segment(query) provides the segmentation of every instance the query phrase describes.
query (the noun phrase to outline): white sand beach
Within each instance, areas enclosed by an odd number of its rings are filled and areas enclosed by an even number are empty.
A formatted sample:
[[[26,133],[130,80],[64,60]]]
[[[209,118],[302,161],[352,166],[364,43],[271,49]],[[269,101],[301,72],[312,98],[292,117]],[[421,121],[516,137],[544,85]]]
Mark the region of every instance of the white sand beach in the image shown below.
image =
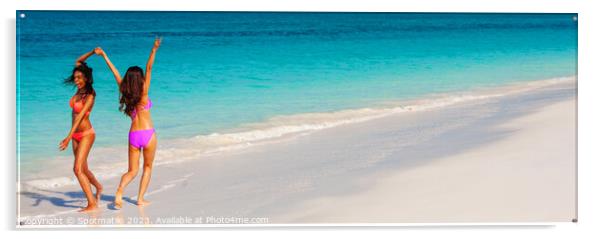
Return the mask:
[[[535,112],[500,125],[495,129],[511,131],[513,135],[485,145],[481,147],[438,159],[428,164],[385,175],[364,192],[353,194],[321,197],[304,203],[293,210],[291,214],[286,216],[287,221],[332,222],[358,222],[362,223],[379,222],[393,223],[398,222],[468,222],[472,223],[491,222],[526,222],[569,221],[575,213],[575,160],[575,137],[574,127],[575,117],[566,111],[575,108],[575,101],[563,101],[540,109]]]
[[[147,198],[153,204],[139,208],[134,203],[140,176],[125,190],[126,201],[122,210],[115,210],[110,206],[118,181],[117,177],[102,181],[105,190],[99,211],[85,214],[75,212],[86,203],[78,185],[71,185],[49,189],[28,189],[19,193],[20,221],[24,227],[55,224],[49,219],[63,219],[61,224],[78,225],[100,224],[105,225],[183,224],[240,223],[244,218],[257,223],[445,223],[468,222],[569,222],[576,217],[576,83],[574,79],[516,91],[517,87],[495,89],[496,97],[483,97],[428,109],[402,112],[362,121],[317,130],[302,135],[255,143],[249,147],[207,154],[194,160],[156,165]],[[186,217],[203,220],[187,222],[180,220]]]

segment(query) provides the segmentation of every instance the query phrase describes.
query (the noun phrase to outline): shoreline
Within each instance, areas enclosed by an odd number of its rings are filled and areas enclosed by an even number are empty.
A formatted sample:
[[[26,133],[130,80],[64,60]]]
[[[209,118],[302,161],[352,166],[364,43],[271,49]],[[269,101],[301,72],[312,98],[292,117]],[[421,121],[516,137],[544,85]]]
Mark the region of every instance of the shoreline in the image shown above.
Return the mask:
[[[322,223],[368,223],[372,222],[387,223],[455,223],[570,222],[577,219],[576,156],[576,133],[573,128],[577,119],[567,115],[567,110],[574,107],[575,102],[567,100],[540,108],[533,112],[500,124],[495,129],[512,131],[512,135],[454,155],[444,156],[424,165],[379,175],[379,180],[364,191],[344,195],[324,196],[304,202],[289,210],[294,213],[283,215],[278,220],[290,222],[303,221]],[[556,141],[537,145],[532,142]],[[559,137],[551,141],[550,137]]]
[[[157,151],[156,165],[179,163],[183,161],[194,160],[199,157],[212,155],[227,151],[243,149],[267,142],[271,142],[306,135],[322,130],[344,125],[364,122],[392,115],[417,111],[432,110],[439,108],[476,100],[506,96],[553,85],[570,83],[576,80],[576,76],[570,76],[522,82],[509,83],[497,86],[479,87],[469,90],[427,95],[407,100],[385,101],[372,107],[352,109],[328,112],[304,113],[300,114],[276,116],[262,122],[250,123],[222,132],[183,138],[163,140]],[[25,191],[32,189],[53,189],[77,184],[76,179],[57,170],[72,161],[72,155],[54,158],[51,162],[47,162],[45,168],[51,168],[50,175],[39,170],[33,175],[39,175],[34,178],[22,178],[22,186]],[[97,177],[101,179],[109,179],[120,176],[120,173],[114,173],[125,167],[122,159],[127,159],[127,146],[110,146],[94,148],[89,157],[90,164],[99,169]],[[164,160],[165,158],[186,158],[178,160]],[[188,145],[192,143],[194,147],[182,147],[178,145]]]
[[[244,216],[267,216],[271,219],[270,223],[298,223],[312,216],[302,216],[303,212],[311,212],[303,205],[327,196],[347,195],[354,199],[383,183],[378,180],[392,173],[401,173],[420,167],[431,168],[439,162],[450,161],[445,157],[450,157],[513,137],[513,132],[497,132],[496,126],[533,113],[555,103],[575,100],[576,80],[565,84],[553,84],[536,89],[498,97],[484,98],[432,109],[403,114],[394,114],[371,120],[324,129],[299,137],[293,137],[232,151],[224,151],[219,154],[202,156],[199,160],[186,161],[176,164],[165,164],[155,168],[148,197],[154,204],[143,209],[145,216],[156,217],[185,215]],[[93,217],[72,212],[85,202],[77,185],[52,190],[21,193],[21,219],[37,217]],[[106,208],[112,200],[116,179],[105,180],[105,194],[102,199],[101,216],[116,217],[141,216],[140,208],[130,204],[137,190],[137,180],[125,192],[127,202],[123,210],[115,211]],[[289,215],[298,215],[296,219]]]

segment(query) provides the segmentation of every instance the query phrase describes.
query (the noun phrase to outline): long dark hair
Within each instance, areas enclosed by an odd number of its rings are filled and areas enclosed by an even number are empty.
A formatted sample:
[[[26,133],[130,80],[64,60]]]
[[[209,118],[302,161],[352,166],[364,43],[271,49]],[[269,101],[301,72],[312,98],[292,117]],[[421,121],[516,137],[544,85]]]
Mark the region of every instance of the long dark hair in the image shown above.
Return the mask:
[[[133,111],[139,103],[142,97],[143,89],[145,80],[144,75],[143,69],[137,66],[129,67],[124,76],[120,85],[120,105],[119,110],[125,113],[126,115],[131,116]]]
[[[72,71],[72,73],[68,78],[64,79],[63,83],[67,85],[71,85],[75,86],[75,79],[74,75],[77,71],[81,72],[84,76],[85,80],[85,85],[83,89],[83,92],[79,92],[79,93],[86,94],[91,94],[95,96],[96,96],[95,89],[94,91],[93,84],[93,69],[90,67],[84,62],[80,61],[78,66],[75,66]]]

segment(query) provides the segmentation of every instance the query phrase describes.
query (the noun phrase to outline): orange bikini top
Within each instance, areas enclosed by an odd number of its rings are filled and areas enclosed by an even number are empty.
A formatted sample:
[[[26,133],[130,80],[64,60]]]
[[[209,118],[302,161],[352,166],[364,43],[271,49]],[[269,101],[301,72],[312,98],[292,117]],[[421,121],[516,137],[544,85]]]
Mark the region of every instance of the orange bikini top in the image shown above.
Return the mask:
[[[76,96],[73,96],[70,101],[69,103],[71,108],[72,108],[75,113],[80,113],[84,106],[85,100],[85,99],[87,95],[83,95],[82,98],[82,100],[78,101],[75,100]],[[90,111],[88,111],[87,113],[86,111],[86,116],[90,114]]]

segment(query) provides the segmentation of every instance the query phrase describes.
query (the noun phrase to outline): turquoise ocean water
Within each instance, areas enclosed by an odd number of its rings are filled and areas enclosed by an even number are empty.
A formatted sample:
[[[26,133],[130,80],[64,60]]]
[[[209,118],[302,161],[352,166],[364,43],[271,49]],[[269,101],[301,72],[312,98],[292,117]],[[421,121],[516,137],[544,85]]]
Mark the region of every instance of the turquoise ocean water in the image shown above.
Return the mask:
[[[410,99],[430,94],[468,90],[477,87],[576,75],[577,33],[576,14],[425,14],[403,13],[277,13],[211,12],[69,12],[17,11],[17,87],[19,156],[21,169],[39,169],[47,161],[59,157],[72,157],[70,151],[58,152],[58,142],[67,135],[71,125],[71,110],[67,103],[76,90],[61,83],[70,73],[76,57],[100,45],[122,73],[131,65],[145,66],[155,35],[164,38],[156,57],[150,96],[154,104],[152,115],[161,142],[191,139],[231,130],[253,123],[264,122],[275,117],[317,112],[329,112],[370,107],[386,101]],[[91,119],[97,134],[95,148],[107,148],[126,145],[130,120],[118,110],[118,93],[114,79],[101,57],[93,56],[87,62],[93,68],[97,97]]]

